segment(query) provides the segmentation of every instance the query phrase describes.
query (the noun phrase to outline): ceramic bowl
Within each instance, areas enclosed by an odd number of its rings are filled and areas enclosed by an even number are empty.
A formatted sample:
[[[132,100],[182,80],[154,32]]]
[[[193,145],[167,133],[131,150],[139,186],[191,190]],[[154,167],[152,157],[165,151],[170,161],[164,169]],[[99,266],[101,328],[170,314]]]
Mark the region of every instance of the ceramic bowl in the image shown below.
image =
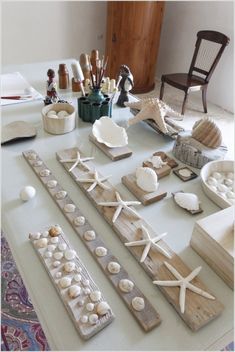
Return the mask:
[[[201,176],[202,187],[206,195],[216,204],[221,208],[223,209],[231,206],[231,205],[227,200],[223,198],[213,191],[211,189],[209,186],[206,182],[206,181],[211,174],[216,171],[219,172],[226,172],[226,173],[230,172],[234,172],[234,162],[231,160],[223,160],[219,161],[214,161],[210,162],[203,166],[201,170],[200,176]]]
[[[75,110],[73,106],[71,104],[67,103],[55,103],[46,106],[42,109],[42,113],[43,125],[45,131],[52,134],[64,134],[72,131],[75,127],[76,122],[75,119]],[[47,113],[52,110],[53,110],[57,113],[61,111],[66,111],[69,115],[65,117],[61,118],[52,118],[47,116]]]

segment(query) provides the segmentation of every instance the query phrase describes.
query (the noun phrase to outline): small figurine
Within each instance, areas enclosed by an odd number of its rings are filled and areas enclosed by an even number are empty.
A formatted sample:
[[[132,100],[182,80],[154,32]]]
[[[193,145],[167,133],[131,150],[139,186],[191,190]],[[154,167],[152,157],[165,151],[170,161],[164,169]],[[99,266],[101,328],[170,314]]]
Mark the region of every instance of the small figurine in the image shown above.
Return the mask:
[[[58,100],[57,90],[57,86],[55,80],[54,81],[55,75],[55,71],[52,69],[48,69],[47,74],[48,78],[47,83],[47,96],[46,96],[44,101],[45,105],[48,105],[57,102]]]
[[[121,88],[120,94],[117,103],[117,105],[121,107],[125,107],[124,102],[128,102],[129,100],[128,93],[133,87],[134,86],[133,77],[132,73],[131,73],[129,68],[125,65],[121,65],[119,72],[119,78],[117,86]]]

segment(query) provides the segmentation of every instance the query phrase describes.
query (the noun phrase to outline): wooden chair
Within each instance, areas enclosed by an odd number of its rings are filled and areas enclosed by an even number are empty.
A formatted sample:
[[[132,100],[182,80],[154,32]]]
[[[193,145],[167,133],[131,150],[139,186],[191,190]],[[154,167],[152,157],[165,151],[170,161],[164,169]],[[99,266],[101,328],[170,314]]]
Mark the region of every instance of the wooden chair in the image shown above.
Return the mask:
[[[202,100],[203,104],[204,112],[207,113],[207,103],[206,98],[207,88],[211,77],[216,67],[225,48],[228,44],[230,40],[227,36],[219,32],[207,30],[197,32],[197,39],[193,56],[189,71],[188,73],[178,73],[162,75],[161,80],[160,100],[162,100],[164,91],[164,82],[174,87],[184,91],[185,94],[183,102],[181,115],[184,115],[185,109],[186,104],[189,93],[195,91],[202,90]],[[194,71],[197,74],[193,74]]]

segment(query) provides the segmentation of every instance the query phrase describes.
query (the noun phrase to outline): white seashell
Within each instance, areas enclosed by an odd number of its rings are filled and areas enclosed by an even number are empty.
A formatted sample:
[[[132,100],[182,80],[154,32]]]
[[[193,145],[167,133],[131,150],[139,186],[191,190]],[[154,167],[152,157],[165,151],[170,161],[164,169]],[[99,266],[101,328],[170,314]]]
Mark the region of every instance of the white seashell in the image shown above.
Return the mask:
[[[86,304],[86,307],[87,311],[91,311],[89,312],[93,311],[94,307],[94,304],[93,303],[90,303]]]
[[[67,196],[67,192],[62,190],[62,191],[57,192],[55,195],[56,198],[59,199],[63,199]]]
[[[83,299],[81,299],[77,302],[79,304],[77,305],[81,307],[84,306],[84,302],[85,303]]]
[[[49,188],[55,188],[57,185],[57,181],[55,180],[51,180],[47,182],[48,189]]]
[[[155,172],[151,168],[145,167],[140,167],[136,169],[136,182],[139,187],[143,190],[147,192],[153,192],[157,190],[159,185],[158,180],[158,178]]]
[[[230,191],[226,193],[226,197],[230,199],[235,199],[235,193],[231,191]]]
[[[37,154],[32,152],[28,154],[27,157],[29,160],[36,160],[37,156]]]
[[[73,285],[69,288],[68,293],[70,298],[75,298],[79,296],[81,292],[81,290],[80,286],[76,285]]]
[[[74,204],[66,204],[64,207],[64,211],[67,213],[71,213],[75,211],[76,207]]]
[[[28,201],[33,198],[36,194],[36,189],[34,187],[30,186],[26,186],[22,188],[20,192],[20,199],[24,201]]]
[[[46,169],[44,169],[40,171],[40,176],[42,177],[46,177],[50,175],[51,174],[50,170]]]
[[[212,173],[212,177],[213,177],[217,180],[219,180],[223,178],[222,174],[218,172],[214,172]]]
[[[64,118],[70,115],[67,113],[69,112],[62,110],[57,113],[58,118]]]
[[[107,255],[107,249],[103,247],[98,247],[95,249],[95,253],[98,257],[102,257],[106,255]]]
[[[71,284],[71,278],[67,277],[62,277],[64,278],[61,278],[59,282],[61,287],[62,288],[66,288],[70,286]]]
[[[177,204],[181,207],[190,211],[194,211],[199,210],[199,201],[197,195],[196,195],[192,193],[187,193],[177,192],[174,197],[175,200]]]
[[[59,238],[57,237],[52,237],[51,236],[50,241],[52,244],[57,244],[59,240]]]
[[[75,226],[83,226],[85,223],[85,217],[81,216],[79,216],[75,218],[74,219],[73,221]]]
[[[34,162],[33,165],[34,167],[38,167],[42,165],[44,163],[40,160],[38,160]]]
[[[224,180],[224,184],[229,187],[233,185],[234,181],[231,179],[228,178]]]
[[[234,180],[234,173],[232,172],[230,172],[226,174],[226,178],[233,180]]]
[[[99,291],[93,291],[95,292],[91,292],[90,297],[90,298],[92,302],[96,302],[100,300],[101,298],[101,292]]]
[[[82,272],[82,268],[80,267],[78,267],[77,270],[78,273],[81,273]]]
[[[67,247],[67,244],[65,243],[61,243],[58,245],[58,249],[61,251],[65,251]]]
[[[213,178],[215,177],[210,176],[207,180],[208,185],[213,186],[217,186],[218,182],[217,179]]]
[[[190,170],[186,169],[181,169],[177,171],[179,172],[179,174],[184,177],[189,177],[193,174],[192,173]]]
[[[213,192],[217,192],[217,187],[215,186],[209,186],[210,188]]]
[[[87,315],[83,315],[83,317],[82,315],[80,319],[81,323],[87,323],[88,321],[88,316]]]
[[[87,279],[86,279],[82,281],[82,283],[84,286],[88,286],[90,283],[91,282]]]
[[[60,272],[56,272],[55,276],[58,280],[59,279],[62,277],[62,273]]]
[[[56,112],[57,111],[51,110],[47,113],[48,118],[49,117],[52,115],[57,115]]]
[[[36,246],[39,248],[45,248],[47,246],[48,242],[47,238],[42,238],[36,241]]]
[[[94,122],[92,129],[92,132],[94,136],[98,142],[102,143],[111,148],[116,147],[122,147],[127,145],[128,143],[128,137],[125,128],[118,126],[110,117],[104,116]]]
[[[75,276],[73,277],[76,282],[80,282],[82,278],[80,274],[75,274],[77,275],[73,275]]]
[[[73,250],[66,250],[64,255],[67,260],[73,260],[76,256],[76,252]]]
[[[217,189],[219,192],[226,193],[228,190],[227,186],[226,186],[223,184],[218,184]]]
[[[162,168],[165,164],[166,166],[167,162],[163,162],[162,158],[159,156],[153,155],[148,161],[152,163],[153,167],[157,169]]]
[[[53,252],[47,251],[44,256],[47,258],[51,258],[53,254],[51,253]]]
[[[48,237],[49,233],[49,231],[45,231],[42,233],[42,237]]]
[[[112,274],[116,274],[120,272],[120,268],[121,268],[120,264],[119,264],[116,262],[109,262],[108,267],[107,265],[108,271]]]
[[[132,299],[132,307],[137,311],[142,311],[145,307],[145,303],[143,298],[141,297],[136,297]]]
[[[85,288],[83,291],[85,295],[89,295],[91,292],[92,291],[88,288]]]
[[[85,232],[84,235],[85,240],[90,241],[94,240],[96,237],[95,231],[91,230],[89,230]]]
[[[53,262],[53,266],[56,267],[58,267],[61,263],[61,262],[56,260],[56,261]]]
[[[92,314],[89,316],[89,320],[90,324],[95,325],[98,321],[98,315],[96,314]]]
[[[62,232],[62,230],[60,226],[56,225],[54,226],[53,226],[49,229],[49,233],[50,237],[58,237]]]
[[[63,257],[63,253],[61,252],[57,252],[53,254],[54,259],[59,260],[61,260]]]
[[[41,237],[41,233],[39,232],[35,232],[37,233],[30,233],[29,236],[30,239],[37,240]]]
[[[75,270],[76,266],[74,262],[68,262],[64,264],[64,270],[69,273]]]
[[[101,302],[97,305],[97,306],[96,310],[98,315],[102,316],[106,314],[107,314],[110,309],[110,307],[107,302],[103,301]]]
[[[134,283],[131,281],[127,279],[122,279],[121,281],[120,279],[119,286],[120,290],[123,292],[128,293],[132,291],[134,287]]]

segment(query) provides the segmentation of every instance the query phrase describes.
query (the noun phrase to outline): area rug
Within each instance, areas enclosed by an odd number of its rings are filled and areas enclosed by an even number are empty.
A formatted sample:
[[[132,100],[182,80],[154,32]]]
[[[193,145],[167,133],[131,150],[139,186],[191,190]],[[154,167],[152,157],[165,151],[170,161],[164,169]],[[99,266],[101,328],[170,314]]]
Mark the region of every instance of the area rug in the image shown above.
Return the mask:
[[[1,309],[1,351],[49,351],[50,349],[45,336],[26,289],[17,268],[7,241],[3,234],[1,232]]]

